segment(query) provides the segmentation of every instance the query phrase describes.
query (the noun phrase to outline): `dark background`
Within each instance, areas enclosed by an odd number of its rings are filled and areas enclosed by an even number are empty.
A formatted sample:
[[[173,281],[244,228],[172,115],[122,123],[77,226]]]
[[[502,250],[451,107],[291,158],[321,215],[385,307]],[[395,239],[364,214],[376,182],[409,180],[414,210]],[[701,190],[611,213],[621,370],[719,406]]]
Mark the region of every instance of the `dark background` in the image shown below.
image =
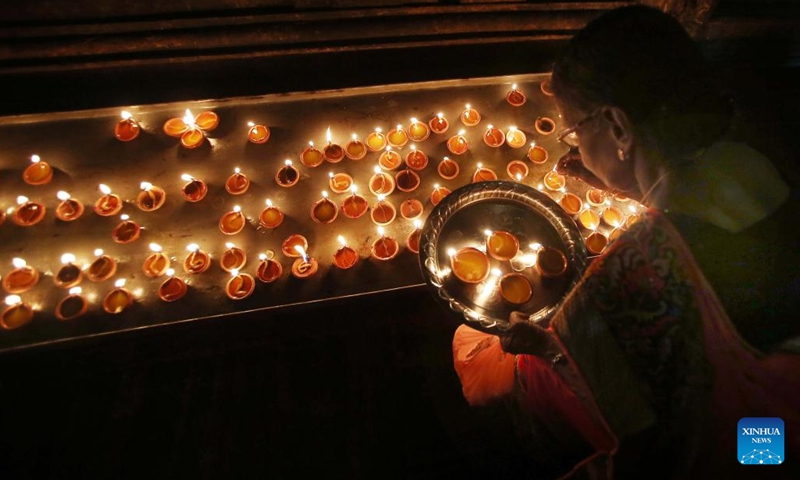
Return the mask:
[[[316,474],[329,478],[547,478],[559,467],[532,463],[515,437],[511,416],[504,405],[475,409],[465,405],[452,364],[450,341],[458,322],[447,315],[422,288],[272,312],[244,314],[0,355],[0,478],[233,478],[250,477],[295,478]],[[0,114],[5,115],[246,95],[546,71],[564,41],[592,17],[623,2],[268,1],[193,0],[179,3],[13,1],[0,5]],[[738,95],[743,112],[752,120],[751,144],[772,156],[796,187],[800,97],[798,7],[791,1],[720,0],[716,1],[653,1],[681,17]]]

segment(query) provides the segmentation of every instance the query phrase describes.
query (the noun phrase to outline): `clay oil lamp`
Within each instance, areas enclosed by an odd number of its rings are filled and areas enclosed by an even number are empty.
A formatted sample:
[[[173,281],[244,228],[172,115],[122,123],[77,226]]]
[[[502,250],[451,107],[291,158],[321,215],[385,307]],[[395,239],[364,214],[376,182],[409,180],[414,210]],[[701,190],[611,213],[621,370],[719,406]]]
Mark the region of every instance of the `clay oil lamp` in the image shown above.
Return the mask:
[[[123,205],[122,201],[118,195],[112,193],[111,189],[106,184],[99,184],[98,188],[103,195],[95,202],[94,209],[95,213],[101,216],[113,216],[118,214],[122,209]]]
[[[407,155],[405,161],[406,165],[410,168],[417,171],[422,170],[428,166],[429,160],[428,156],[422,151],[416,149],[416,146],[412,145],[411,150]]]
[[[435,184],[432,192],[430,197],[431,203],[435,206],[439,204],[445,197],[451,193],[451,191],[445,187],[440,186],[439,184]]]
[[[34,268],[28,265],[23,258],[15,258],[11,261],[15,268],[2,279],[2,287],[7,293],[14,294],[24,293],[34,287],[39,282],[39,272]]]
[[[411,140],[416,142],[420,142],[424,141],[428,139],[430,135],[430,131],[429,127],[425,123],[421,122],[416,118],[411,118],[410,120],[411,122],[407,130],[408,136]]]
[[[90,281],[97,282],[102,282],[113,276],[117,270],[117,261],[113,258],[107,255],[105,255],[102,249],[96,249],[94,252],[95,258],[85,271],[86,276]]]
[[[323,153],[325,160],[331,163],[337,163],[341,161],[345,156],[345,152],[343,148],[339,145],[332,142],[332,137],[330,127],[328,127],[326,134],[327,145],[323,148]]]
[[[205,140],[205,132],[212,131],[218,126],[219,120],[218,116],[212,111],[204,111],[195,118],[188,108],[183,118],[171,118],[163,125],[163,131],[169,136],[179,138],[182,146],[188,149],[193,149],[202,145]]]
[[[350,190],[353,180],[349,174],[345,173],[337,173],[329,172],[329,188],[335,193],[340,194],[345,193]]]
[[[618,228],[623,224],[624,220],[624,215],[622,211],[618,208],[613,206],[608,206],[603,212],[601,216],[602,221],[607,225],[613,228]]]
[[[529,172],[527,165],[523,162],[518,160],[514,160],[509,162],[507,166],[507,173],[509,177],[519,182],[526,178]]]
[[[352,185],[350,189],[352,194],[344,199],[341,208],[343,214],[347,217],[353,219],[359,218],[365,214],[369,207],[367,200],[363,197],[357,194],[357,185]]]
[[[596,207],[603,206],[606,202],[606,195],[604,191],[600,189],[595,188],[591,188],[586,191],[586,200],[589,205]]]
[[[144,275],[150,278],[157,278],[162,276],[170,267],[171,262],[169,257],[163,253],[161,245],[150,243],[149,248],[152,253],[145,258],[142,268]]]
[[[324,154],[322,151],[315,147],[313,142],[309,140],[309,146],[304,149],[300,154],[300,162],[304,165],[308,167],[315,168],[322,164],[325,160]]]
[[[84,206],[79,200],[72,198],[68,192],[63,191],[59,191],[56,196],[60,201],[56,208],[56,216],[59,220],[67,222],[76,220],[84,213]]]
[[[396,185],[399,190],[406,193],[414,191],[420,184],[420,176],[413,170],[407,168],[397,173],[395,180]]]
[[[247,258],[245,251],[238,247],[237,247],[232,243],[228,242],[226,245],[226,249],[220,258],[220,266],[224,271],[229,272],[236,270],[240,270],[245,266]]]
[[[288,257],[296,258],[300,256],[296,247],[301,247],[304,252],[308,249],[308,242],[306,238],[302,235],[298,234],[293,234],[286,238],[282,244],[281,249],[282,253]]]
[[[375,195],[390,195],[394,190],[396,185],[393,177],[381,171],[380,167],[376,166],[374,169],[374,174],[370,179],[368,185],[371,192]]]
[[[564,188],[565,184],[565,177],[554,170],[549,170],[545,175],[543,179],[543,183],[545,187],[549,190],[554,191],[559,191]]]
[[[556,125],[552,119],[548,117],[538,117],[534,123],[534,127],[537,132],[543,135],[547,135],[551,134],[555,131]]]
[[[348,269],[354,266],[357,262],[359,258],[358,253],[353,248],[348,246],[343,236],[339,235],[337,239],[341,246],[333,255],[333,263],[337,268],[344,269]]]
[[[516,256],[519,249],[519,243],[517,238],[509,232],[505,231],[499,231],[485,230],[484,233],[486,236],[486,251],[491,257],[501,261],[506,261],[510,260]]]
[[[515,148],[521,148],[526,144],[527,140],[525,133],[513,126],[510,126],[506,134],[506,142],[510,147]]]
[[[175,273],[174,269],[168,269],[166,272],[167,278],[159,285],[157,292],[158,297],[163,301],[168,303],[176,301],[184,297],[188,289],[187,284],[182,279],[175,277]]]
[[[261,281],[265,283],[271,283],[280,278],[283,272],[283,268],[281,264],[274,259],[274,253],[270,250],[265,253],[260,254],[259,257],[260,262],[256,271],[256,277]]]
[[[379,226],[378,231],[379,237],[372,243],[372,256],[378,260],[382,261],[386,261],[390,260],[396,256],[400,249],[398,243],[394,238],[385,236],[385,230]]]
[[[393,170],[399,167],[402,162],[402,158],[399,153],[393,150],[391,146],[387,146],[385,151],[381,154],[378,160],[379,166],[387,170]]]
[[[419,253],[420,247],[420,239],[422,223],[419,219],[414,220],[414,230],[408,235],[407,240],[407,246],[408,250],[414,253]]]
[[[356,134],[352,134],[351,139],[345,147],[345,154],[349,159],[354,160],[359,160],[363,158],[366,154],[368,149],[365,143],[359,140]]]
[[[460,116],[462,123],[466,126],[474,126],[478,124],[481,119],[481,115],[476,109],[472,108],[470,104],[466,104],[465,107]]]
[[[83,276],[83,272],[80,267],[75,264],[76,260],[76,256],[70,253],[64,253],[61,258],[62,267],[61,267],[53,278],[54,284],[61,288],[69,289],[79,284],[82,280]]]
[[[595,231],[598,227],[600,222],[600,218],[598,214],[594,211],[590,209],[584,209],[578,216],[578,224],[582,227],[588,230]]]
[[[505,134],[499,129],[490,124],[487,129],[483,136],[484,143],[490,147],[497,148],[502,146],[505,142]]]
[[[69,321],[80,317],[84,315],[88,309],[88,301],[81,295],[82,291],[81,287],[74,287],[69,290],[69,295],[58,302],[55,311],[55,315],[58,320],[63,321]]]
[[[372,208],[370,213],[373,223],[380,226],[384,226],[393,222],[396,216],[396,209],[392,203],[386,200],[384,195],[378,195],[378,201]]]
[[[450,152],[455,155],[461,155],[465,153],[469,150],[469,143],[465,136],[466,132],[465,130],[460,130],[457,135],[452,136],[447,142],[447,147]]]
[[[538,145],[534,141],[531,145],[527,155],[530,161],[535,164],[539,165],[545,163],[549,158],[549,153],[545,148]]]
[[[295,245],[295,249],[299,257],[294,261],[291,270],[293,275],[297,278],[307,278],[315,274],[318,269],[318,262],[307,254],[306,249],[299,245]]]
[[[508,93],[506,97],[507,102],[512,106],[519,107],[525,104],[527,99],[524,93],[517,89],[517,84],[513,84],[511,89]]]
[[[166,193],[163,189],[148,182],[141,182],[140,187],[141,190],[137,196],[136,203],[139,208],[143,211],[148,212],[154,211],[160,208],[165,203]]]
[[[131,220],[129,216],[125,214],[121,215],[121,221],[112,231],[112,239],[117,243],[122,244],[126,244],[134,242],[139,238],[141,229],[137,223]]]
[[[400,206],[400,213],[403,218],[408,219],[415,219],[419,217],[422,213],[424,208],[422,202],[416,199],[410,198],[402,202]]]
[[[598,255],[602,253],[606,247],[608,243],[608,238],[603,234],[599,232],[595,231],[586,237],[585,242],[586,247],[589,253],[593,254]]]
[[[106,312],[110,314],[119,314],[131,306],[133,302],[133,295],[128,290],[124,288],[126,283],[126,279],[120,279],[115,282],[115,289],[107,294],[103,301],[103,307]]]
[[[31,164],[23,171],[23,179],[27,184],[37,186],[47,184],[51,182],[53,175],[53,169],[49,164],[41,160],[40,155],[31,155]]]
[[[497,176],[495,172],[489,168],[484,167],[482,163],[478,163],[476,170],[473,175],[472,182],[474,183],[486,181],[492,181],[497,180]]]
[[[442,112],[438,113],[429,120],[428,124],[432,132],[438,134],[442,134],[446,132],[449,128],[449,124],[448,120],[444,116]]]
[[[315,202],[312,206],[310,213],[312,220],[317,223],[328,224],[334,221],[338,215],[338,207],[336,203],[329,199],[327,191],[322,191],[322,198]]]
[[[35,225],[42,221],[45,217],[46,209],[44,205],[37,202],[30,201],[26,196],[18,196],[17,201],[18,205],[12,217],[12,221],[17,225],[26,227]]]
[[[539,273],[544,277],[557,277],[563,274],[567,268],[567,259],[563,252],[555,248],[549,247],[542,247],[539,251],[537,256],[536,267]]]
[[[270,229],[278,227],[284,220],[284,214],[278,207],[274,206],[271,200],[267,198],[266,203],[266,208],[262,210],[259,216],[259,223],[262,227]]]
[[[453,249],[447,250],[450,257],[452,273],[460,280],[466,283],[475,284],[482,282],[487,278],[490,272],[490,261],[488,256],[483,252],[473,247],[466,247],[456,251]]]
[[[223,214],[219,221],[218,227],[221,232],[226,235],[235,235],[242,231],[247,222],[245,216],[242,212],[240,207],[238,205],[233,207],[233,210]]]
[[[408,141],[408,136],[404,129],[399,123],[394,129],[390,130],[387,134],[387,140],[390,146],[392,146],[396,148],[400,148],[406,145]]]
[[[451,180],[457,177],[460,171],[459,164],[448,157],[444,157],[437,167],[437,171],[441,178],[447,180]]]
[[[583,207],[581,199],[576,195],[572,193],[568,192],[563,195],[559,201],[559,203],[566,213],[571,216],[575,215],[579,213]]]
[[[266,143],[269,139],[271,134],[270,130],[266,125],[256,124],[251,121],[247,123],[248,127],[248,141],[255,144],[262,144]]]
[[[208,191],[207,185],[201,180],[199,180],[187,174],[184,174],[180,177],[186,182],[181,189],[183,196],[187,201],[192,203],[201,201],[206,195]]]
[[[228,193],[232,195],[242,195],[247,191],[250,185],[250,180],[246,175],[242,173],[239,167],[236,167],[233,174],[225,181],[225,188]]]
[[[230,271],[231,277],[226,284],[225,291],[229,299],[236,300],[242,300],[250,296],[253,292],[255,288],[255,281],[253,277],[246,273],[241,273],[237,270]]]
[[[117,140],[124,142],[131,141],[138,137],[140,130],[140,126],[132,116],[132,114],[126,111],[121,111],[121,119],[115,124],[114,131],[114,135]]]
[[[499,289],[502,299],[513,305],[521,305],[526,303],[532,298],[532,287],[528,279],[523,275],[519,273],[509,273],[500,278]]]
[[[300,177],[299,171],[294,167],[291,160],[287,159],[284,163],[284,166],[278,170],[275,176],[275,180],[278,185],[282,187],[290,187],[296,184]]]
[[[188,253],[184,260],[183,266],[185,271],[190,274],[199,274],[204,272],[211,266],[211,258],[209,254],[202,250],[200,248],[197,244],[189,244],[187,248]]]
[[[543,94],[547,96],[553,96],[554,94],[551,87],[551,81],[549,78],[545,80],[540,84],[540,89]]]
[[[0,315],[0,327],[6,330],[13,330],[22,327],[31,321],[33,317],[33,308],[22,300],[18,295],[10,295],[5,298],[6,307]]]
[[[384,149],[387,145],[387,141],[386,137],[382,132],[382,128],[377,128],[367,136],[365,140],[366,145],[368,150],[374,152],[380,151]]]

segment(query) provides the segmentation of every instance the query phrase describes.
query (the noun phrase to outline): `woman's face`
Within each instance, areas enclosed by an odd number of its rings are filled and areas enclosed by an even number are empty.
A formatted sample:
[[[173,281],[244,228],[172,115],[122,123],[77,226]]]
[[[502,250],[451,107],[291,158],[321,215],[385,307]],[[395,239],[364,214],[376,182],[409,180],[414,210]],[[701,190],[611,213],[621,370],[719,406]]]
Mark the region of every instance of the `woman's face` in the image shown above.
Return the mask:
[[[625,161],[620,161],[618,153],[618,145],[613,134],[613,124],[605,117],[603,109],[587,112],[573,108],[556,100],[559,109],[565,125],[568,128],[582,122],[575,132],[581,159],[585,167],[610,188],[622,191],[629,191],[637,185],[633,170],[633,162],[630,158]]]

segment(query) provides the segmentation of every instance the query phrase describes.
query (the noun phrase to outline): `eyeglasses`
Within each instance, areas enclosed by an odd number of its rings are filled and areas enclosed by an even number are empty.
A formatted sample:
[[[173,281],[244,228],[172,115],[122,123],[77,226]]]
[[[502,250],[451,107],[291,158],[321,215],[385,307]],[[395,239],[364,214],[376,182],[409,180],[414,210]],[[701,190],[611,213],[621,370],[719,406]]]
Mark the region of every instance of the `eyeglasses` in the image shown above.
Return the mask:
[[[596,109],[584,118],[570,127],[560,131],[557,136],[557,140],[572,149],[579,149],[579,143],[577,134],[577,130],[600,113],[600,109]]]

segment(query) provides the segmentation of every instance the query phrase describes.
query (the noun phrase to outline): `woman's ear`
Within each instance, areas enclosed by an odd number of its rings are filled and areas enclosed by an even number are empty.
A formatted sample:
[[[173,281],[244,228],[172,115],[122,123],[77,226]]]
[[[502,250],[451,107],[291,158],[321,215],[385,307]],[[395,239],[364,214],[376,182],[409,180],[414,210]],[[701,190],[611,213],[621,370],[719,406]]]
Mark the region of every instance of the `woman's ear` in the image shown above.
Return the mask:
[[[630,154],[634,141],[634,137],[633,126],[628,115],[624,111],[617,107],[613,106],[605,106],[601,114],[604,120],[609,124],[611,133],[614,140],[617,144],[617,148],[628,154]]]

